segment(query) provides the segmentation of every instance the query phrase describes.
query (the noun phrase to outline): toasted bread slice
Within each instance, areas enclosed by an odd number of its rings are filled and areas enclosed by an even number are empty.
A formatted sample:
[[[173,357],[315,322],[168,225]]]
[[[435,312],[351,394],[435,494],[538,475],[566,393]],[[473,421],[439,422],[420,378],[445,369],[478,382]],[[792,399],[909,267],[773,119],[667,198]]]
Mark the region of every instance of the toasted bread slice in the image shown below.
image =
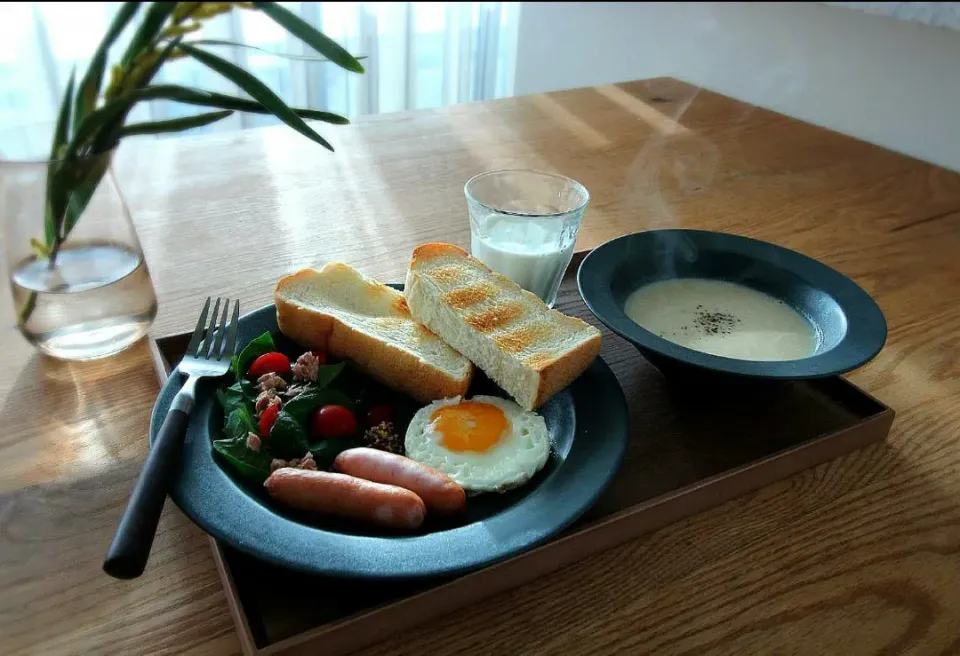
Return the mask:
[[[413,317],[469,358],[518,403],[527,410],[533,410],[568,385],[586,369],[600,352],[601,332],[585,322],[550,309],[535,295],[519,287],[515,282],[493,271],[460,248],[449,244],[431,243],[415,248],[407,276],[404,294]]]
[[[419,323],[412,319],[402,293],[381,283],[367,278],[345,263],[329,263],[319,270],[305,269],[280,280],[274,293],[279,326],[284,334],[307,348],[324,350],[333,356],[350,359],[364,372],[388,386],[423,402],[466,394],[474,369],[469,360],[454,350]]]

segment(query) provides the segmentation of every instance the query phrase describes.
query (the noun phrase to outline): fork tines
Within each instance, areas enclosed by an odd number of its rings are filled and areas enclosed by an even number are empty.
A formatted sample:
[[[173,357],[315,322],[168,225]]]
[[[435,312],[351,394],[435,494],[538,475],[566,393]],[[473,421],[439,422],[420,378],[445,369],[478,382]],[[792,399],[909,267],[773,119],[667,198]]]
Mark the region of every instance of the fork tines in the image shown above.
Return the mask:
[[[208,324],[207,319],[212,299],[208,297],[205,303],[186,351],[186,355],[191,357],[221,360],[224,356],[231,357],[235,351],[239,320],[239,300],[234,301],[232,316],[228,326],[227,317],[230,304],[230,299],[223,299],[221,312],[221,298],[217,298]],[[218,313],[220,317],[218,322]]]

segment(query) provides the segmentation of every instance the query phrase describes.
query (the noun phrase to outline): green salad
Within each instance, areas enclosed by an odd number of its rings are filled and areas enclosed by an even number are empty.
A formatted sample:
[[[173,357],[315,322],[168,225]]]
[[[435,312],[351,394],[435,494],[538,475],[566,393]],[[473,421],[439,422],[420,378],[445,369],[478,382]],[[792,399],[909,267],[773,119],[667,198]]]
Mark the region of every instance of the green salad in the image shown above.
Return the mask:
[[[325,352],[313,350],[304,351],[281,335],[267,332],[250,342],[231,362],[232,384],[217,389],[217,398],[224,411],[223,438],[213,441],[214,451],[234,473],[249,482],[262,483],[275,468],[288,467],[311,469],[326,468],[341,451],[358,446],[368,446],[402,454],[402,439],[396,428],[404,428],[415,409],[408,398],[402,397],[371,380],[346,361],[328,362]]]

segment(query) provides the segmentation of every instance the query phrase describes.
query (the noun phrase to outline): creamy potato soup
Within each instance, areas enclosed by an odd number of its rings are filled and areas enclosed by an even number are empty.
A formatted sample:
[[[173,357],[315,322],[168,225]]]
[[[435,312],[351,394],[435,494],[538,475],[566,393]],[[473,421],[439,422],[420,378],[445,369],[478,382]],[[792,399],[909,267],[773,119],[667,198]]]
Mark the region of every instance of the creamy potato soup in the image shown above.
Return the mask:
[[[624,313],[637,324],[661,337],[691,349],[723,357],[759,361],[777,361],[798,359],[810,356],[816,351],[819,341],[818,331],[806,318],[787,304],[771,296],[745,286],[723,281],[693,278],[685,278],[656,282],[637,289],[626,300]]]

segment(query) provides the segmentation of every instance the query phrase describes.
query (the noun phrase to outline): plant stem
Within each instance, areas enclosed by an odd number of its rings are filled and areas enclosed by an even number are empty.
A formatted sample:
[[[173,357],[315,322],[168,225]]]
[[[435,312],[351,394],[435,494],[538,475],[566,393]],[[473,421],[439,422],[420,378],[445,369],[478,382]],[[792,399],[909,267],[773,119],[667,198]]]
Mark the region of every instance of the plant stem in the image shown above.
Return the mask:
[[[56,238],[52,244],[48,260],[48,268],[52,270],[55,265],[56,258],[63,243],[62,239]]]
[[[22,328],[29,320],[36,307],[39,292],[31,291],[28,296],[27,300],[20,312],[18,316],[18,326]],[[57,256],[64,240],[58,239],[54,240],[48,259],[48,268],[52,270],[55,266]]]
[[[23,306],[18,317],[18,326],[22,328],[29,319],[35,309],[38,297],[38,292],[34,291],[31,291],[24,306]]]

